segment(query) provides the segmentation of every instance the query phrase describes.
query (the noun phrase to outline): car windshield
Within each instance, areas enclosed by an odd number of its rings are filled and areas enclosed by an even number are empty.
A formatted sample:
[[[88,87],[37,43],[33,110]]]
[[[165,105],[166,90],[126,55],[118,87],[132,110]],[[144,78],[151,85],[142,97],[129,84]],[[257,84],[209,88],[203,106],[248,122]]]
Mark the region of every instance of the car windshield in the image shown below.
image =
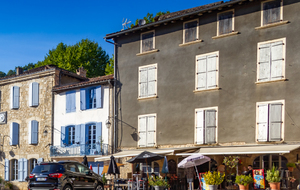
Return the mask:
[[[64,168],[63,165],[53,164],[40,164],[42,165],[38,165],[33,169],[32,173],[57,173],[64,172]]]

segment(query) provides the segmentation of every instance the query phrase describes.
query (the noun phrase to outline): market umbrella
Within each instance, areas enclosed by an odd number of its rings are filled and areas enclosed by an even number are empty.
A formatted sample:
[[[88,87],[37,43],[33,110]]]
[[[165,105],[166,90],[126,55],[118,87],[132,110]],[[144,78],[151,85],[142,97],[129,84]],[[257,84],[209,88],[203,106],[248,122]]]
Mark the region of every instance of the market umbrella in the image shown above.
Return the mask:
[[[198,170],[196,166],[199,165],[203,164],[211,160],[210,158],[199,153],[195,154],[194,154],[184,159],[178,164],[178,168],[186,168],[195,167],[196,169],[197,174],[199,181],[199,186],[200,184],[200,180]]]
[[[169,173],[168,164],[166,156],[165,155],[163,166],[161,172],[162,173],[166,174]]]
[[[113,155],[112,157],[111,155],[110,159],[111,157],[108,169],[107,174],[111,174],[115,175],[116,174],[120,174],[119,170],[117,166],[116,162]]]
[[[132,159],[127,160],[127,162],[132,163],[149,163],[154,161],[159,160],[164,158],[165,157],[154,153],[153,153],[146,151],[145,151],[141,153],[135,157],[131,158]]]
[[[107,173],[109,165],[104,165],[103,168],[103,170],[101,174],[102,175],[105,173]],[[117,163],[116,162],[117,166],[117,167],[122,166],[125,164]]]

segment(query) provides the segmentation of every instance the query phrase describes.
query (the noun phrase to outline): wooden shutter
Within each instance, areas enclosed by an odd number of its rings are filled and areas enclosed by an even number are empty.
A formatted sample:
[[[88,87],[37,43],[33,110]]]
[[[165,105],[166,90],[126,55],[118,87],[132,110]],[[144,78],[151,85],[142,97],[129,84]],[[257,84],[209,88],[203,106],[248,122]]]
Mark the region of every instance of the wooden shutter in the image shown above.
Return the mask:
[[[38,144],[38,122],[35,120],[33,120],[29,123],[31,123],[31,131],[30,129],[31,135],[30,144]]]
[[[96,108],[102,108],[102,93],[101,86],[97,86],[95,90],[96,90]]]
[[[197,40],[197,27],[198,23],[197,21],[193,21],[191,22],[185,23],[185,43]]]
[[[78,143],[80,143],[80,138],[81,134],[80,125],[76,125],[75,128],[75,141],[76,145]]]
[[[19,107],[19,89],[21,89],[17,86],[13,86],[11,89],[11,108],[14,109],[18,109]]]
[[[138,144],[139,142],[139,147],[146,147],[147,143],[146,144],[147,140],[146,132],[147,130],[147,117],[140,117],[139,120],[139,140]]]
[[[202,110],[200,111],[196,111],[196,127],[195,144],[204,144],[204,111]]]
[[[80,127],[80,132],[81,130],[80,135],[80,155],[85,155],[86,153],[86,149],[85,151],[86,145],[86,129],[87,127],[83,124],[81,124]]]
[[[72,112],[71,111],[71,103],[72,105],[71,95],[68,91],[66,94],[66,113]]]
[[[154,37],[154,32],[148,32],[150,33],[142,34],[142,52],[144,52],[149,51],[154,49],[153,39]]]
[[[32,137],[32,125],[31,121],[29,121],[28,126],[28,144],[31,144],[32,143],[32,139],[31,141]]]
[[[35,82],[31,83],[30,82],[29,89],[29,106],[38,106],[39,104],[39,83]]]
[[[147,141],[147,143],[146,141],[148,147],[152,147],[155,146],[156,132],[156,117],[154,116],[148,116],[147,119],[147,138],[146,136]]]
[[[86,110],[86,90],[84,89],[80,89],[80,109],[82,110]]]
[[[76,112],[76,91],[72,91],[70,95],[71,96],[71,100],[70,111],[72,112]]]
[[[216,54],[211,55],[207,56],[207,88],[213,88],[217,87],[217,58],[218,58]]]
[[[205,143],[210,143],[208,144],[215,143],[216,143],[216,110],[205,110]]]
[[[283,41],[279,41],[271,44],[271,79],[274,80],[283,78],[283,65],[284,61],[283,54],[283,48],[284,44]]]
[[[66,138],[67,140],[66,136],[69,134],[66,134],[66,127],[65,126],[61,126],[61,147],[65,147],[67,145],[67,141]]]
[[[233,12],[231,11],[229,12],[223,13],[219,15],[219,35],[230,33],[232,32],[232,26]]]
[[[269,24],[272,23],[279,22],[280,20],[280,12],[281,0],[276,0],[274,1],[270,1],[263,4],[263,25]]]
[[[148,93],[148,87],[147,89],[148,83],[148,68],[144,68],[140,69],[140,76],[139,85],[140,89],[139,89],[140,91],[140,95],[138,96],[142,97],[146,97]]]
[[[257,140],[260,141],[267,141],[268,139],[268,104],[258,105],[258,124],[257,122],[258,127],[258,131],[257,136],[258,134]]]
[[[10,169],[9,165],[10,167],[9,160],[7,159],[5,159],[5,173],[4,177],[5,181],[9,181],[9,174]]]
[[[10,130],[10,136],[11,138],[10,145],[18,145],[19,141],[19,124],[17,123],[13,123],[15,122],[11,123]]]
[[[201,90],[206,89],[207,85],[206,87],[207,81],[206,82],[207,76],[207,56],[200,56],[202,57],[198,57],[197,60],[197,90]]]
[[[270,104],[269,119],[269,127],[270,141],[279,141],[283,138],[281,138],[282,125],[283,121],[282,120],[282,104],[280,103],[276,104]]]
[[[37,164],[41,164],[40,163],[44,162],[44,158],[38,158],[37,160]]]
[[[101,152],[101,148],[100,146],[103,138],[102,135],[102,122],[98,122],[97,124],[96,122],[96,149],[99,153]]]
[[[147,96],[155,96],[156,94],[156,73],[157,69],[154,65],[154,67],[149,67],[148,70],[148,88],[147,92],[148,92]]]
[[[25,181],[25,179],[27,176],[27,159],[23,158],[22,158],[18,160],[18,181]]]
[[[270,79],[270,55],[270,43],[266,43],[268,44],[263,44],[259,45],[259,76],[258,81],[269,81]]]

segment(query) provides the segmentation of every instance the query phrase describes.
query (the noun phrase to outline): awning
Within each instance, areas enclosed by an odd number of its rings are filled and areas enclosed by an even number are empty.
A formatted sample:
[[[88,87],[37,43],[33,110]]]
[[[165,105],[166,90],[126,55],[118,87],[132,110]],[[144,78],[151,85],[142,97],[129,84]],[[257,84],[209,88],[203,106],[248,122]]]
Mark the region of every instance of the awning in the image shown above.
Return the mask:
[[[182,147],[182,148],[158,149],[141,149],[125,150],[118,153],[112,155],[116,158],[131,157],[137,156],[144,151],[147,151],[158,154],[163,155],[174,155],[177,153],[181,153],[196,152],[194,151],[200,148],[198,147]],[[107,155],[109,156],[104,156],[96,158],[95,157],[95,161],[105,161],[110,160],[111,155]]]
[[[300,145],[254,145],[252,146],[241,146],[221,147],[214,147],[202,148],[197,152],[206,155],[228,155],[247,154],[281,154],[290,153],[291,151],[296,149],[300,147]],[[188,156],[193,154],[195,153],[179,153],[175,155]]]

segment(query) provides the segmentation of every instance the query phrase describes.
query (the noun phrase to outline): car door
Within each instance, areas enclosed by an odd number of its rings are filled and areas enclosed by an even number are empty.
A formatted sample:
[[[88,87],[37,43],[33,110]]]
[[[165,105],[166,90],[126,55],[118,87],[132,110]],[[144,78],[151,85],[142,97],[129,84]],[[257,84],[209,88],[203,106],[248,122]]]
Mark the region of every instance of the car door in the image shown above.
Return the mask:
[[[95,181],[92,175],[92,173],[89,168],[81,164],[76,164],[79,171],[80,176],[81,188],[88,189],[93,189],[94,187],[94,183]]]
[[[67,171],[69,176],[69,178],[73,183],[74,190],[75,189],[80,189],[81,187],[80,177],[78,176],[80,176],[79,173],[77,166],[73,163],[68,163],[66,166]]]

